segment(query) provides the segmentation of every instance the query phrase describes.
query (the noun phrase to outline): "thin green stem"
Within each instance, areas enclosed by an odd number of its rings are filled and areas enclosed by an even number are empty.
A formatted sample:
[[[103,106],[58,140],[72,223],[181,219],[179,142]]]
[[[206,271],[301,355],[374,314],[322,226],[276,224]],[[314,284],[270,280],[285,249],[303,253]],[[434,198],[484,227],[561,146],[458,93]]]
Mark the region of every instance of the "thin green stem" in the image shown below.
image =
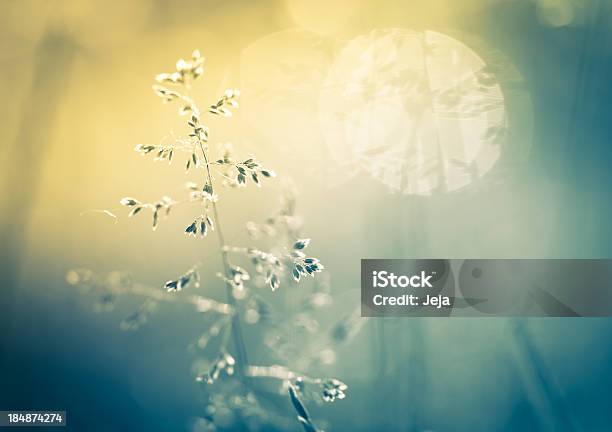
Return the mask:
[[[248,359],[240,322],[240,316],[237,307],[236,300],[232,292],[232,288],[230,284],[226,282],[226,289],[228,302],[234,309],[234,313],[232,317],[232,336],[236,351],[236,360],[237,372],[241,377],[245,377],[245,369],[248,365]],[[231,279],[231,266],[221,223],[216,203],[212,201],[213,214],[215,221],[217,235],[221,252],[222,262],[226,278]],[[214,188],[208,155],[202,141],[197,139],[205,161],[207,181],[211,189],[211,194],[214,194]]]

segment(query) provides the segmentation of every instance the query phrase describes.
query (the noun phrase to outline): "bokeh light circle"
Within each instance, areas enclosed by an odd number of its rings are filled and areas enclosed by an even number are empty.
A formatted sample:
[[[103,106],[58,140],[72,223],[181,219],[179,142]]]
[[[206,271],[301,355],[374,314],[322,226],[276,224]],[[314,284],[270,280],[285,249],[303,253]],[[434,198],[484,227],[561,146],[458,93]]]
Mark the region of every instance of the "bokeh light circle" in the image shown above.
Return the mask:
[[[507,117],[502,89],[487,64],[465,44],[449,36],[431,31],[418,32],[401,29],[384,29],[359,36],[345,44],[335,57],[322,86],[319,101],[319,115],[325,140],[331,155],[338,162],[369,174],[395,192],[420,195],[458,190],[480,178],[492,168],[500,157],[507,133]]]

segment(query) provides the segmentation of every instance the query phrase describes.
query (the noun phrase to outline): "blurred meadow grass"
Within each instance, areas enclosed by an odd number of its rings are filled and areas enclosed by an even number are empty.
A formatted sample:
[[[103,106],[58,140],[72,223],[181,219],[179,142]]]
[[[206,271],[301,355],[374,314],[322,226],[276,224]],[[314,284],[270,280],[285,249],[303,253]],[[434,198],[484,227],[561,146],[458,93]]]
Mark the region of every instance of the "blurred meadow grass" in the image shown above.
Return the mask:
[[[215,261],[216,248],[202,252],[201,244],[180,235],[191,212],[179,209],[152,235],[150,225],[135,220],[117,222],[102,213],[79,214],[86,210],[117,207],[118,193],[151,202],[160,198],[158,191],[180,190],[185,182],[202,180],[183,176],[183,166],[146,163],[132,149],[136,143],[155,143],[181,124],[174,106],[161,106],[142,77],[151,77],[174,62],[177,54],[196,46],[212,60],[200,93],[207,101],[218,95],[218,85],[241,87],[243,103],[230,123],[212,121],[210,129],[269,164],[282,177],[292,177],[299,192],[298,208],[317,246],[318,255],[331,271],[326,293],[334,300],[315,331],[313,343],[324,351],[328,335],[347,342],[332,353],[305,359],[287,347],[304,333],[281,327],[274,344],[289,357],[350,383],[350,397],[332,409],[308,406],[312,419],[328,419],[332,429],[379,430],[547,430],[570,424],[575,429],[604,430],[609,426],[610,350],[604,342],[610,333],[609,320],[572,321],[542,320],[517,324],[503,319],[482,321],[412,320],[364,321],[352,311],[359,302],[358,259],[369,257],[606,257],[612,254],[608,228],[612,207],[608,198],[610,179],[609,125],[610,17],[607,2],[474,0],[396,3],[299,1],[166,2],[14,1],[0,2],[0,88],[6,103],[0,104],[2,259],[2,371],[6,374],[2,405],[47,408],[51,400],[72,407],[73,424],[103,431],[146,424],[153,431],[180,428],[201,413],[202,401],[192,390],[192,374],[204,367],[187,348],[203,334],[194,328],[187,305],[173,304],[158,308],[145,325],[130,316],[141,304],[130,298],[109,314],[92,315],[92,309],[106,310],[108,303],[94,295],[79,295],[63,281],[66,270],[75,267],[94,269],[102,275],[128,270],[148,288],[188,269],[190,256]],[[429,29],[448,34],[457,28],[504,52],[525,80],[524,87],[533,101],[533,134],[508,145],[520,147],[533,137],[532,151],[508,181],[487,190],[421,197],[394,195],[364,174],[345,179],[345,167],[332,159],[318,118],[319,86],[339,45],[378,28]],[[239,189],[223,208],[229,227],[266,219],[277,206],[277,195],[251,194]],[[128,405],[135,414],[117,421],[107,415],[92,426],[86,413],[119,413]],[[264,335],[248,332],[255,360],[268,360],[257,347]],[[246,230],[227,237],[230,244],[246,244],[250,236]],[[223,286],[215,285],[207,294],[220,301],[224,298]],[[278,305],[299,305],[298,298],[277,297]],[[230,430],[234,405],[222,408]],[[116,331],[120,327],[141,326],[138,333]],[[214,280],[216,268],[202,274],[202,280]],[[298,428],[294,418],[277,429]],[[476,44],[460,39],[484,58]],[[306,333],[311,323],[299,316]],[[293,410],[290,400],[284,400],[283,409]],[[206,426],[194,419],[193,428]]]

